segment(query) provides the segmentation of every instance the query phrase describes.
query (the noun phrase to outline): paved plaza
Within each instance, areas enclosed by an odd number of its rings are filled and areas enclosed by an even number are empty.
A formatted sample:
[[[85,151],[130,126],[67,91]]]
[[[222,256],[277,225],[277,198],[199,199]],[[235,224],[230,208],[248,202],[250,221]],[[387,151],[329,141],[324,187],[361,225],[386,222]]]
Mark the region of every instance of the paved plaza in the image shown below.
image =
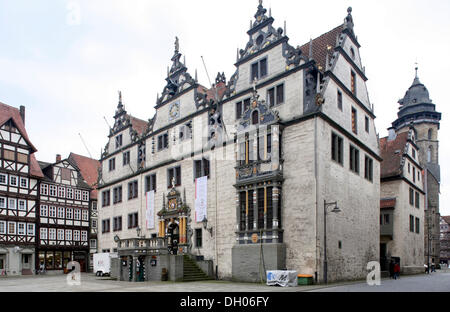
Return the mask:
[[[304,286],[281,288],[283,287],[271,287],[263,284],[241,283],[235,283],[224,281],[210,281],[183,283],[165,282],[150,282],[134,283],[117,281],[106,278],[97,277],[93,274],[81,274],[81,285],[77,286],[70,286],[67,282],[67,275],[59,275],[55,276],[49,275],[40,276],[14,277],[0,278],[0,292],[256,292],[301,292],[306,291],[329,292],[418,292],[422,291],[429,292],[450,292],[450,270],[445,271],[439,271],[430,275],[403,276],[399,280],[383,279],[380,286],[369,286],[363,281],[333,284],[325,286],[324,285]]]

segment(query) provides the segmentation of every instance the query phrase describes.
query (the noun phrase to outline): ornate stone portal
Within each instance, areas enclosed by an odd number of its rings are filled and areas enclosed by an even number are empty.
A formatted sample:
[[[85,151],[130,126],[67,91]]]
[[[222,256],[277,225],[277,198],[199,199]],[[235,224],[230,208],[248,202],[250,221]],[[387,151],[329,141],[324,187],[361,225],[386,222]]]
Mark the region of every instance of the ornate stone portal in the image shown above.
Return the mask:
[[[167,245],[170,254],[186,254],[190,252],[191,248],[191,241],[192,231],[190,228],[190,209],[186,204],[185,193],[182,200],[181,195],[175,188],[175,182],[173,179],[172,184],[172,188],[167,196],[167,206],[165,195],[163,201],[163,208],[158,212],[159,220],[159,237],[167,239]]]

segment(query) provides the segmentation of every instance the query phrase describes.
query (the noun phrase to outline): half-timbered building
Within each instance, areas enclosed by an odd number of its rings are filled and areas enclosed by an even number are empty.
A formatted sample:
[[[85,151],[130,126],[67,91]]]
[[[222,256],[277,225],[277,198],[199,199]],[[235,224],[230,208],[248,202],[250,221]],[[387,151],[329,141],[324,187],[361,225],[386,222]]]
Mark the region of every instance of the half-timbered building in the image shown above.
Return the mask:
[[[89,201],[90,213],[90,223],[89,244],[90,248],[89,271],[92,271],[93,267],[93,254],[97,253],[98,216],[98,202],[97,197],[98,171],[100,168],[100,162],[97,160],[73,153],[70,153],[68,160],[77,167],[82,177],[91,188]]]
[[[165,268],[172,280],[200,278],[182,270],[190,265],[189,259],[194,259],[207,275],[225,279],[261,281],[266,270],[291,269],[303,274],[310,274],[318,281],[365,278],[367,262],[379,260],[379,237],[380,159],[374,112],[367,93],[365,69],[362,64],[350,8],[343,24],[303,45],[291,45],[285,29],[275,27],[273,18],[260,1],[247,33],[249,38],[244,48],[237,51],[236,71],[228,81],[223,73],[218,75],[212,88],[208,89],[199,84],[196,75],[191,75],[183,61],[178,38],[167,74],[165,88],[157,98],[155,115],[139,131],[135,125],[136,121],[125,110],[121,97],[101,160],[99,191],[101,195],[99,250],[111,251],[117,248],[121,261],[117,263],[117,276],[127,280],[158,279]]]
[[[55,163],[39,162],[44,176],[40,184],[39,202],[37,230],[38,235],[37,248],[36,252],[38,256],[36,266],[40,268],[43,263],[47,272],[63,271],[72,260],[80,263],[81,272],[87,271],[89,258],[90,212],[90,197],[91,187],[83,178],[76,164],[72,162],[70,158],[62,160],[60,155],[57,155]]]
[[[21,106],[19,109],[0,103],[0,275],[29,275],[34,273],[36,227],[38,192],[38,182],[43,176],[34,154],[37,150],[30,141],[25,128],[25,107]]]

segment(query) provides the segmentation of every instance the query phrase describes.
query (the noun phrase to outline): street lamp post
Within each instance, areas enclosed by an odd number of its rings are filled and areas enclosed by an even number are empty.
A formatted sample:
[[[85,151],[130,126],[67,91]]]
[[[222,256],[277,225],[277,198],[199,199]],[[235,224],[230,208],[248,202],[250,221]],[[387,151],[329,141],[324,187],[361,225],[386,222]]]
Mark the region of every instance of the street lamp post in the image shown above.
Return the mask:
[[[327,237],[326,232],[327,228],[326,225],[327,209],[332,206],[334,206],[333,210],[330,212],[337,213],[341,212],[337,204],[337,202],[327,203],[325,199],[324,202],[324,271],[323,269],[324,275],[324,281],[326,285],[328,283],[327,276],[328,267],[327,256]]]

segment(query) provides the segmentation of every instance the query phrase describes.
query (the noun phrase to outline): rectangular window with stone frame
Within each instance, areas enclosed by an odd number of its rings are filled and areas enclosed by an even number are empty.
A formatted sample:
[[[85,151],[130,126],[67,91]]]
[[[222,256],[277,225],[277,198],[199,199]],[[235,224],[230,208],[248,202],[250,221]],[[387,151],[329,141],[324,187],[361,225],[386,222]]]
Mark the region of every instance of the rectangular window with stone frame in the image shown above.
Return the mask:
[[[138,182],[136,179],[135,181],[129,182],[128,185],[128,200],[138,198]]]
[[[268,89],[267,94],[267,102],[270,108],[284,103],[284,83],[275,87]]]
[[[358,132],[357,114],[357,110],[353,107],[352,106],[351,115],[352,125],[352,129],[353,133],[357,134]]]
[[[128,152],[124,152],[123,155],[123,166],[129,165],[130,163],[130,151],[126,151]]]
[[[198,248],[202,248],[202,230],[200,227],[199,229],[195,229],[195,235],[196,243],[195,247]]]
[[[176,187],[181,186],[181,166],[179,166],[172,168],[168,169],[167,174],[167,184],[169,189],[172,188],[172,180],[175,179],[175,185]]]
[[[415,206],[416,208],[420,208],[420,195],[416,190],[415,195]]]
[[[154,191],[156,192],[157,187],[156,178],[156,174],[152,174],[145,177],[145,192]]]
[[[209,178],[210,176],[210,163],[208,159],[204,158],[200,159],[202,160],[195,160],[194,163],[194,182],[195,180],[195,179],[206,176]]]
[[[128,214],[128,229],[138,228],[138,213],[136,212],[137,213]]]
[[[343,97],[342,92],[338,90],[337,93],[337,103],[338,109],[342,111],[343,109]]]
[[[268,73],[267,64],[268,66],[267,57],[256,62],[251,64],[251,79],[250,83],[252,83],[255,79],[258,80],[263,78],[267,76]]]
[[[158,151],[160,151],[168,148],[169,144],[169,138],[168,133],[164,133],[166,134],[159,135],[158,138],[158,143],[157,147]]]
[[[102,207],[105,207],[110,205],[110,190],[106,190],[108,191],[103,191],[102,194]]]
[[[111,158],[113,159],[109,159],[109,171],[114,171],[115,169],[115,158]]]
[[[369,181],[373,182],[373,161],[370,157],[366,156],[365,157],[365,179],[369,180]]]
[[[343,165],[343,138],[336,134],[337,133],[332,133],[332,140],[331,153],[332,159],[342,165]]]
[[[119,186],[113,189],[113,204],[121,203],[122,201],[122,186]]]
[[[414,191],[411,187],[409,190],[409,202],[411,206],[414,206]]]
[[[349,150],[350,157],[350,161],[349,159],[350,165],[350,170],[353,172],[357,174],[359,174],[360,170],[359,157],[359,150],[354,147],[355,146],[350,145],[350,152]]]

